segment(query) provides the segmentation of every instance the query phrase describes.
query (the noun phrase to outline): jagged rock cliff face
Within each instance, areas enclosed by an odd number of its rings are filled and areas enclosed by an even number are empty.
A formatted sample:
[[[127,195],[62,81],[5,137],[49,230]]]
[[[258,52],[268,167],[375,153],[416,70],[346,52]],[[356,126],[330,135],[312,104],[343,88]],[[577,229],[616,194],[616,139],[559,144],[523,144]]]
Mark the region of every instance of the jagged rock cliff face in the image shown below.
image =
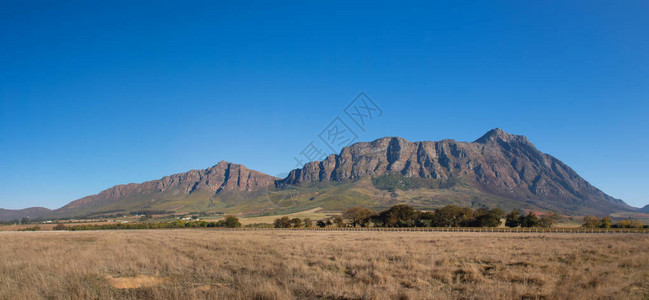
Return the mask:
[[[524,136],[510,134],[500,129],[493,129],[472,143],[444,140],[437,142],[411,142],[399,137],[384,138],[368,143],[358,143],[343,149],[339,155],[331,155],[323,161],[307,163],[302,169],[293,170],[280,184],[305,184],[324,182],[335,182],[358,179],[367,176],[379,176],[391,173],[399,173],[406,177],[418,177],[445,180],[452,178],[458,179],[467,184],[475,186],[486,192],[519,200],[546,201],[551,208],[555,204],[562,206],[592,205],[603,211],[628,210],[633,209],[620,200],[612,198],[590,184],[570,168],[556,158],[541,152]]]
[[[607,214],[619,211],[641,211],[607,195],[590,184],[569,167],[557,159],[541,152],[524,136],[510,134],[495,128],[473,142],[460,142],[453,140],[411,142],[399,137],[388,137],[369,142],[357,143],[343,149],[340,154],[331,155],[322,161],[308,163],[303,168],[292,170],[284,180],[248,169],[244,166],[223,161],[208,169],[190,171],[139,184],[118,185],[94,195],[82,198],[54,211],[40,208],[20,210],[0,210],[0,221],[25,216],[54,217],[73,217],[148,210],[177,211],[199,211],[208,210],[235,213],[264,212],[276,206],[267,197],[267,188],[290,191],[282,188],[291,185],[310,186],[310,194],[301,195],[299,199],[291,198],[295,205],[328,207],[334,209],[343,209],[356,204],[382,206],[409,202],[416,193],[415,201],[424,208],[432,208],[436,205],[461,202],[472,206],[474,202],[492,207],[525,208],[557,211],[569,214]],[[407,178],[420,182],[436,182],[413,187],[419,192],[393,196],[374,182],[362,186],[363,178],[383,179],[390,183],[395,176],[402,181]],[[348,183],[357,184],[355,191],[338,188]],[[454,189],[459,183],[462,189]]]
[[[214,194],[223,191],[231,191],[248,192],[258,190],[264,188],[269,185],[273,185],[277,178],[257,171],[251,170],[242,165],[222,161],[212,167],[202,170],[192,170],[188,172],[166,176],[160,179],[137,184],[133,183],[124,185],[118,185],[103,191],[98,194],[85,197],[70,203],[58,210],[63,211],[72,210],[95,204],[109,202],[135,195],[158,194],[156,193],[170,192],[187,195],[199,191],[207,192]]]

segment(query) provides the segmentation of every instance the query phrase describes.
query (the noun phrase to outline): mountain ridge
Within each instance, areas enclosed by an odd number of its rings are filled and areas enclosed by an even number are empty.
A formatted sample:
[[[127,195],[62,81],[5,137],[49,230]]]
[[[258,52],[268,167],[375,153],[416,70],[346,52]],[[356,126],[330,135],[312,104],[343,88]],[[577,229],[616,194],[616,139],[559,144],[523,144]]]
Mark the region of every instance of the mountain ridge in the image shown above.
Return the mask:
[[[277,178],[235,163],[222,161],[209,168],[174,174],[146,182],[117,185],[98,193],[75,200],[60,208],[53,210],[0,210],[0,217],[30,212],[38,217],[63,217],[104,212],[157,208],[172,211],[191,209],[228,209],[236,213],[236,207],[241,207],[239,213],[245,213],[244,208],[253,211],[265,210],[263,192],[271,188],[281,191],[288,186],[319,186],[357,181],[365,178],[402,177],[401,181],[412,178],[431,183],[458,182],[480,194],[489,195],[504,200],[490,200],[494,206],[517,200],[523,206],[577,213],[595,212],[601,214],[617,211],[639,211],[620,200],[613,198],[590,184],[567,165],[550,155],[540,152],[525,136],[510,134],[496,127],[472,142],[460,142],[451,139],[412,142],[400,137],[383,137],[370,142],[359,142],[343,148],[339,154],[331,154],[323,160],[306,163],[303,167],[292,170],[285,179]],[[362,187],[366,200],[384,203],[410,199],[388,197],[375,185]],[[438,202],[423,200],[420,205],[434,205]],[[311,199],[315,199],[320,192],[315,192]],[[326,193],[327,187],[317,188]],[[343,190],[340,195],[347,196]],[[422,194],[419,198],[429,197]],[[431,184],[428,189],[435,189]]]

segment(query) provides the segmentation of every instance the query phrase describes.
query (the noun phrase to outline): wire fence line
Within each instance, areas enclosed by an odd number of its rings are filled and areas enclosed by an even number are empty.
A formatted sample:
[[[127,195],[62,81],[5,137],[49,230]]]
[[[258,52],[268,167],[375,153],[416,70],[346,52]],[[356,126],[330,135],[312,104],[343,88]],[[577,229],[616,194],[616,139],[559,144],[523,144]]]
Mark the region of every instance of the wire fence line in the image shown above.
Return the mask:
[[[592,229],[588,228],[505,228],[499,227],[495,228],[453,227],[397,227],[393,228],[373,227],[346,227],[306,228],[244,228],[228,228],[208,229],[211,230],[243,231],[336,231],[355,232],[353,231],[377,232],[465,232],[488,233],[572,233],[593,234],[636,233],[645,234],[649,233],[649,229],[629,228],[596,228]]]

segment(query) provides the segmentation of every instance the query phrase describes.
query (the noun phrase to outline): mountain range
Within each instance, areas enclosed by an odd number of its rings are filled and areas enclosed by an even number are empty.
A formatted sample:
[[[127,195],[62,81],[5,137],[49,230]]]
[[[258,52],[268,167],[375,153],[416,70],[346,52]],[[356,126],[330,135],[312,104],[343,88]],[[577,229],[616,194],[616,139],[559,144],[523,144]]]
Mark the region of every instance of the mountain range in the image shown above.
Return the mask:
[[[137,184],[118,185],[93,195],[76,200],[58,209],[34,208],[19,210],[0,210],[0,220],[8,220],[28,216],[32,218],[76,218],[106,216],[129,213],[194,213],[277,214],[319,207],[329,210],[341,210],[358,204],[378,209],[401,203],[409,204],[421,209],[430,209],[448,204],[476,207],[499,207],[503,209],[522,209],[557,212],[569,215],[605,215],[617,212],[640,212],[649,210],[649,206],[642,209],[634,208],[594,187],[561,161],[538,150],[525,136],[509,134],[501,129],[494,129],[472,142],[460,142],[453,140],[411,142],[399,137],[388,137],[369,142],[361,142],[343,148],[339,154],[333,154],[320,161],[309,162],[301,168],[292,170],[286,178],[279,178],[249,169],[242,165],[222,161],[210,168],[166,176],[160,179]]]

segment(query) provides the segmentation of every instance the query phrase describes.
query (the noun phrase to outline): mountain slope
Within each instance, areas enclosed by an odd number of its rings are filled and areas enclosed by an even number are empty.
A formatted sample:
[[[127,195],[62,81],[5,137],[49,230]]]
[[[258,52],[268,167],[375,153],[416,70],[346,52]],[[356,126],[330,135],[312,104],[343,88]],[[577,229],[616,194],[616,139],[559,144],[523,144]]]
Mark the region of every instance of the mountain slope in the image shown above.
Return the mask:
[[[29,212],[31,218],[44,217],[48,218],[98,216],[143,211],[176,212],[214,212],[250,214],[275,213],[318,207],[334,210],[360,205],[379,209],[403,202],[424,209],[450,204],[477,207],[487,206],[508,209],[550,210],[573,215],[597,214],[604,215],[616,212],[633,212],[638,210],[604,193],[590,184],[569,167],[556,158],[541,152],[524,136],[510,134],[495,128],[473,142],[460,142],[453,140],[411,142],[399,137],[388,137],[369,142],[362,142],[343,148],[340,154],[332,154],[324,160],[305,164],[303,168],[292,170],[286,178],[281,179],[249,169],[244,166],[223,161],[208,169],[190,171],[139,184],[118,185],[94,195],[82,198],[54,211],[39,209],[16,211],[0,210],[0,220],[16,219]]]
[[[32,207],[30,208],[16,210],[0,209],[0,221],[20,220],[24,217],[27,217],[31,219],[37,219],[49,214],[52,212],[51,210],[43,207]]]
[[[644,206],[644,207],[640,209],[640,212],[647,213],[649,213],[649,205],[648,205]]]
[[[260,190],[270,185],[272,186],[277,178],[257,171],[251,170],[242,165],[222,161],[212,167],[202,170],[192,170],[188,172],[166,176],[160,179],[137,184],[133,183],[124,185],[114,186],[95,195],[88,196],[72,202],[61,208],[54,211],[55,216],[81,216],[90,214],[119,212],[127,210],[150,210],[173,211],[192,206],[193,202],[203,202],[214,198],[215,194],[231,192],[244,194]]]
[[[309,163],[302,168],[294,170],[280,183],[288,185],[357,180],[367,176],[378,177],[399,174],[405,178],[422,178],[443,183],[450,181],[460,182],[488,194],[532,204],[538,208],[576,213],[592,213],[605,214],[621,210],[635,210],[622,201],[611,197],[591,185],[570,168],[556,158],[538,151],[524,136],[512,135],[500,129],[493,129],[472,143],[447,140],[436,142],[411,142],[399,137],[384,138],[368,143],[358,143],[343,149],[339,155],[331,155],[323,161]]]

